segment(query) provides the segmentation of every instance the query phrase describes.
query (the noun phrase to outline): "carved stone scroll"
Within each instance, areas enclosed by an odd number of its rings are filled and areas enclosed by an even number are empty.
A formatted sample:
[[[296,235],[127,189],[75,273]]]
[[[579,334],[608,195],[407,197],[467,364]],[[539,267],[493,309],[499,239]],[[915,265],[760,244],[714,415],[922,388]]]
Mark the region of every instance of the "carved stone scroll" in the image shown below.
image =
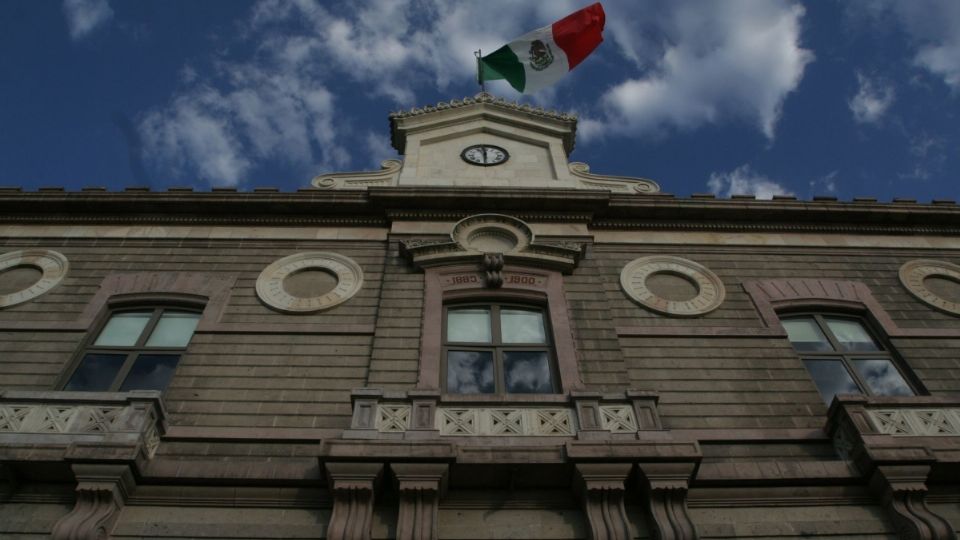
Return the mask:
[[[695,469],[695,463],[640,463],[638,466],[645,494],[653,536],[657,540],[694,540],[699,537],[687,510],[687,496],[689,481]]]
[[[128,496],[134,485],[132,473],[129,466],[124,464],[107,464],[85,463],[71,465],[78,483],[76,491],[76,502],[74,508],[54,525],[51,535],[52,540],[108,540],[111,531]]]
[[[399,510],[396,536],[397,540],[436,540],[438,536],[438,505],[446,487],[447,464],[423,463],[399,463],[390,465],[397,479],[399,496]]]
[[[952,526],[942,517],[932,512],[927,505],[925,500],[927,492],[926,479],[930,471],[930,465],[879,465],[871,480],[871,486],[879,497],[896,528],[900,538],[906,540],[957,540],[957,536]]]
[[[590,539],[595,540],[628,540],[633,538],[624,506],[625,482],[632,468],[630,463],[593,463],[589,464],[577,464],[576,468],[581,491],[581,496],[590,530]]]
[[[328,540],[369,540],[371,536],[371,528],[376,482],[383,468],[381,463],[326,463],[326,469],[329,480],[330,489],[334,502],[333,510],[326,535]]]

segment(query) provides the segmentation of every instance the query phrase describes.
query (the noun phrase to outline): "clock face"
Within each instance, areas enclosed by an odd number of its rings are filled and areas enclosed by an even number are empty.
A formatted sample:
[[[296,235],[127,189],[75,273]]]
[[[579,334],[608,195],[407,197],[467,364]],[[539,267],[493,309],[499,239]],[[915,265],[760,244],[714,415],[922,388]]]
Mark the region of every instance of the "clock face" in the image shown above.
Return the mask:
[[[485,144],[468,146],[460,155],[467,162],[475,165],[484,166],[490,166],[499,164],[504,162],[510,157],[505,149],[497,146]]]

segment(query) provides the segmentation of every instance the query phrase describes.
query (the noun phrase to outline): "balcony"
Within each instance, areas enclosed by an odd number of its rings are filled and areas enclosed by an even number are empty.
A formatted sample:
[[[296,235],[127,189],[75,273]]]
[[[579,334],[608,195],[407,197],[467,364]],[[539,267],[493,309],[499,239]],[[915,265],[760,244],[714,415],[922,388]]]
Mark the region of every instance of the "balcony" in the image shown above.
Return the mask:
[[[0,461],[9,462],[79,460],[121,460],[132,461],[152,458],[159,445],[166,416],[159,391],[105,392],[24,391],[0,391]]]

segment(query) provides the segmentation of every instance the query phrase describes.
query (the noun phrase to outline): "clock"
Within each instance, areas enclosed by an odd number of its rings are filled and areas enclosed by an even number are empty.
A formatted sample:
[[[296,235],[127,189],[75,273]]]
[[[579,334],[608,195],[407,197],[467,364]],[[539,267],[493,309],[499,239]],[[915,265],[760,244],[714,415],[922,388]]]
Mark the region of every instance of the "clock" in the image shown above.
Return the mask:
[[[483,144],[479,144],[470,146],[464,149],[461,154],[462,159],[468,163],[480,166],[491,166],[503,163],[509,158],[508,152],[504,149],[495,145]]]

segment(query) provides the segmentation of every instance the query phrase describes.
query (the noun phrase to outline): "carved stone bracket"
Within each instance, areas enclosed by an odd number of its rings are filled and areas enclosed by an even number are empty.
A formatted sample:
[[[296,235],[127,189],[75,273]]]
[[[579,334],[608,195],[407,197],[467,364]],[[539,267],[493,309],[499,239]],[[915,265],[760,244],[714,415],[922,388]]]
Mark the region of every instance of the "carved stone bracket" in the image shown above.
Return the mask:
[[[590,539],[595,540],[628,540],[633,538],[624,506],[625,482],[632,469],[632,465],[628,463],[582,463],[576,465],[578,486],[590,530]]]
[[[395,463],[390,465],[397,481],[399,496],[399,509],[396,536],[397,540],[434,540],[438,538],[438,509],[439,501],[446,489],[447,464],[425,463]]]
[[[881,501],[897,530],[899,537],[904,540],[957,540],[957,536],[951,524],[942,517],[932,512],[926,504],[927,487],[925,483],[931,468],[929,465],[884,465],[877,467],[871,479],[871,487]]]
[[[327,539],[332,540],[369,540],[371,536],[371,529],[375,490],[375,486],[384,466],[378,463],[341,463],[331,462],[325,464],[331,493],[334,501],[333,509],[327,531]]]
[[[134,486],[133,476],[129,466],[124,464],[77,463],[72,466],[78,485],[76,491],[76,502],[74,508],[54,525],[51,535],[52,540],[107,540],[122,508]]]
[[[689,482],[694,472],[696,463],[638,463],[642,488],[644,492],[653,533],[655,540],[693,540],[699,537],[687,509],[687,497]]]
[[[485,253],[482,261],[481,266],[485,273],[485,283],[488,288],[500,288],[503,284],[503,278],[502,271],[504,264],[503,254],[498,253]]]

